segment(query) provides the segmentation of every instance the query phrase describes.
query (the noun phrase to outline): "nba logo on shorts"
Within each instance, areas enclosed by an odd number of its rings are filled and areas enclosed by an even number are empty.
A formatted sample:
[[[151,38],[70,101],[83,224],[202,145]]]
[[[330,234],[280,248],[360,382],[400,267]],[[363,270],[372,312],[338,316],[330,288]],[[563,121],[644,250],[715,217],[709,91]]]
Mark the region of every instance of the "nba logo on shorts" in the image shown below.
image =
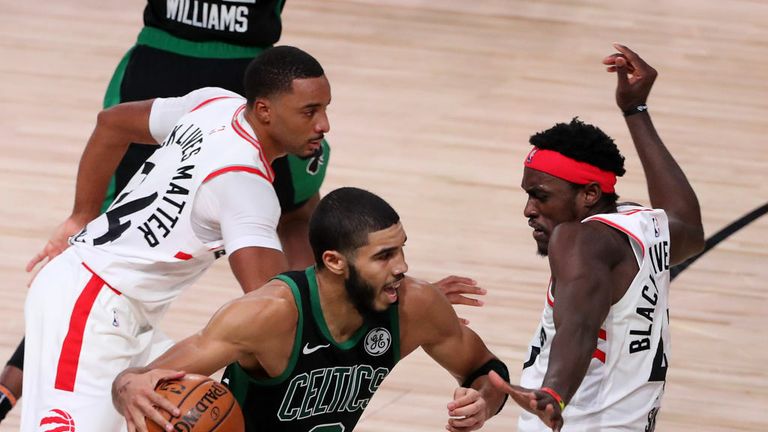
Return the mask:
[[[382,327],[378,327],[370,331],[365,338],[364,347],[367,353],[373,356],[377,356],[381,355],[387,351],[391,344],[391,335],[387,329]]]
[[[655,236],[655,237],[659,237],[660,235],[660,228],[657,220],[654,216],[652,219],[652,220]]]
[[[43,432],[75,432],[75,424],[70,414],[65,411],[58,409],[51,409],[41,420],[39,426],[40,426],[39,430]]]

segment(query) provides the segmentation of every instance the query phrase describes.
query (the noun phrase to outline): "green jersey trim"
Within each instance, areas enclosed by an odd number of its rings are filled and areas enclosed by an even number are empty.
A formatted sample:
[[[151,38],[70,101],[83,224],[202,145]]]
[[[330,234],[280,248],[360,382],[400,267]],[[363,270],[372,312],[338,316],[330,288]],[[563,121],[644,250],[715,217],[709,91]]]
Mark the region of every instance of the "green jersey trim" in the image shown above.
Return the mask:
[[[391,325],[392,337],[392,344],[393,356],[394,364],[396,364],[401,360],[400,343],[399,313],[399,303],[393,305],[389,307]]]
[[[273,278],[284,282],[290,286],[298,311],[297,327],[291,356],[288,364],[283,373],[276,377],[262,379],[258,379],[247,376],[253,384],[261,386],[270,386],[280,384],[290,377],[295,367],[298,360],[303,334],[303,319],[301,294],[297,285],[292,279],[284,275],[279,275]],[[242,369],[238,363],[238,369]]]
[[[340,343],[336,342],[332,336],[325,320],[321,306],[319,295],[314,265],[305,270],[310,293],[310,301],[315,321],[323,336],[332,344],[336,347],[343,350],[348,350],[355,347],[368,329],[366,324],[361,326],[350,339]]]
[[[269,47],[245,46],[216,41],[192,41],[177,37],[163,30],[153,27],[145,27],[141,31],[138,36],[136,45],[145,45],[154,48],[190,57],[218,59],[252,58]]]

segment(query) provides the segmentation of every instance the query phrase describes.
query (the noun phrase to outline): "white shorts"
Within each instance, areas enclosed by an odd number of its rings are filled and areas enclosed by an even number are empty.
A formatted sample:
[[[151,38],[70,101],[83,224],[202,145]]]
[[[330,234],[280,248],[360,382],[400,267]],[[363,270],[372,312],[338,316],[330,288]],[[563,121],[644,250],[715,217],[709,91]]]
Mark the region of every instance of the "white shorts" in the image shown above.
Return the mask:
[[[24,402],[22,406],[21,432],[58,430],[63,432],[118,431],[124,429],[124,420],[114,408],[111,399],[111,384],[116,375],[126,368],[145,365],[172,345],[172,341],[157,331],[145,320],[131,300],[109,286],[85,266],[71,247],[42,268],[30,288],[25,305],[26,334],[24,364]]]

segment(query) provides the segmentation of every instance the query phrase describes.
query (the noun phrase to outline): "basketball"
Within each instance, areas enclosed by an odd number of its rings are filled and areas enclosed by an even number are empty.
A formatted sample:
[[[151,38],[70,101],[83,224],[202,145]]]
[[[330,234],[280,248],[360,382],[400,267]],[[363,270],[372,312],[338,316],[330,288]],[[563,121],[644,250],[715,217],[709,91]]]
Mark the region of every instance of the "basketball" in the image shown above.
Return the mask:
[[[187,432],[244,432],[244,419],[240,408],[234,397],[227,387],[205,376],[191,374],[187,374],[183,378],[159,382],[155,391],[169,400],[180,409],[179,417],[173,417],[164,411],[160,410],[174,427],[174,431]],[[162,427],[147,419],[146,423],[149,432],[165,432]]]

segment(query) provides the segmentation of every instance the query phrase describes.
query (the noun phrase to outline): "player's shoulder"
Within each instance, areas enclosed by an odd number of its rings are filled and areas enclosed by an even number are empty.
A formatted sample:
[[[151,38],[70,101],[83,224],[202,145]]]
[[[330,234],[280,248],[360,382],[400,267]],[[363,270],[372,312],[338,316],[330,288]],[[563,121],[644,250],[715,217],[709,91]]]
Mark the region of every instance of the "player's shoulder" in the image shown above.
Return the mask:
[[[418,304],[428,304],[441,295],[439,289],[433,284],[424,280],[406,276],[403,281],[399,290],[398,295],[400,302],[405,304],[409,303]]]
[[[587,259],[591,257],[603,259],[607,257],[618,257],[622,255],[620,252],[627,247],[625,236],[607,224],[595,220],[583,223],[579,221],[564,222],[554,227],[549,243],[549,257],[566,257],[570,259]]]
[[[250,332],[257,332],[261,330],[276,332],[291,330],[295,324],[298,311],[292,290],[285,282],[276,279],[268,282],[263,286],[228,303],[222,309],[232,321],[229,327],[235,328],[245,328]]]
[[[408,320],[413,320],[424,323],[435,323],[453,314],[453,309],[447,299],[438,286],[432,283],[422,280],[410,277],[406,277],[401,285],[398,293],[399,301],[399,311],[400,315]]]
[[[196,95],[197,97],[214,98],[221,98],[244,99],[242,96],[230,90],[225,89],[220,87],[203,87],[198,89],[197,89],[190,92],[189,95]]]

